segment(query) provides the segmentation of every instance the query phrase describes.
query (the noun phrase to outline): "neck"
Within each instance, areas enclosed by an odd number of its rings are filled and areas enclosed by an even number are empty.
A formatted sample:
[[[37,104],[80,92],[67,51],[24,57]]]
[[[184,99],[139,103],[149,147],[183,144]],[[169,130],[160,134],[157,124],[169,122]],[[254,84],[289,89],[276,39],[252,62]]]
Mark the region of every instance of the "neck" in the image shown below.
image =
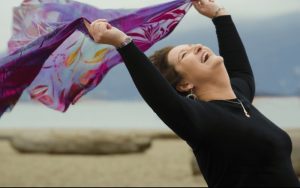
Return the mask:
[[[199,99],[208,102],[208,101],[217,100],[226,100],[233,99],[237,98],[231,86],[230,84],[229,86],[225,87],[207,87],[200,90],[199,88],[195,93]]]

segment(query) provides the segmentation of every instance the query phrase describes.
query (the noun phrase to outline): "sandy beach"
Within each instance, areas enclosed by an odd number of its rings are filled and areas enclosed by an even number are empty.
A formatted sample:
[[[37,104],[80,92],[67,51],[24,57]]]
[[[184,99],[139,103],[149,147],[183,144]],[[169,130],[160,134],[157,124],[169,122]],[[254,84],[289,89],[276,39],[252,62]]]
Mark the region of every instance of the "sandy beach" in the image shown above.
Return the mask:
[[[39,186],[161,186],[177,186],[202,187],[207,185],[201,176],[193,177],[190,165],[192,155],[190,150],[186,143],[180,140],[174,139],[155,139],[150,149],[144,153],[140,154],[115,155],[111,156],[67,155],[29,154],[21,154],[15,151],[10,145],[8,141],[0,140],[0,186],[28,186],[32,187]]]
[[[43,137],[43,132],[51,132],[55,130],[42,130],[34,129],[30,130],[6,129],[0,129],[0,186],[11,187],[103,187],[141,187],[149,186],[162,187],[206,187],[207,185],[202,176],[193,176],[191,164],[193,155],[191,150],[186,143],[170,132],[152,131],[142,132],[132,130],[125,134],[133,133],[145,137],[152,138],[152,143],[150,148],[143,153],[104,155],[82,155],[60,154],[44,154],[20,153],[13,148],[10,141],[12,138],[20,133],[30,133],[34,132],[34,135],[39,135]],[[299,170],[300,165],[299,160],[299,143],[300,129],[291,129],[287,131],[293,139],[293,155],[297,162],[293,165]],[[69,133],[76,135],[76,139],[84,139],[79,133],[84,134],[84,132],[91,136],[91,131],[94,133],[101,130],[88,130],[74,129],[68,130],[58,129],[57,131],[66,137]]]

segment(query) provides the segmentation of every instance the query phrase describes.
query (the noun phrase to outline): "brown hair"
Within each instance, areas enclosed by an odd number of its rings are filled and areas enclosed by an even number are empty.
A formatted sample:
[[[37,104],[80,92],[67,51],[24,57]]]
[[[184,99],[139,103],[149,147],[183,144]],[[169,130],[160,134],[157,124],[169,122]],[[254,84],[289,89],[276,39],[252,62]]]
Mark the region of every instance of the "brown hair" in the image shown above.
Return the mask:
[[[188,94],[185,92],[179,92],[176,88],[176,87],[180,82],[182,80],[182,76],[176,71],[174,66],[170,65],[169,61],[168,60],[168,55],[170,51],[175,47],[173,46],[167,46],[155,52],[154,54],[149,57],[150,60],[153,64],[160,72],[163,76],[172,86],[177,92],[183,96],[185,96]]]

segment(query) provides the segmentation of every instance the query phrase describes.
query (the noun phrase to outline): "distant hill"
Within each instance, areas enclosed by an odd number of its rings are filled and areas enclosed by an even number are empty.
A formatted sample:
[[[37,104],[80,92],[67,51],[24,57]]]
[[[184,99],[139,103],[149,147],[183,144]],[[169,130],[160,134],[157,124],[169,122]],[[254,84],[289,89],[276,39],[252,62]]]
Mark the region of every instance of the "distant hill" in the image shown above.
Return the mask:
[[[254,71],[256,82],[256,94],[260,96],[269,95],[282,95],[286,96],[295,95],[300,95],[300,62],[299,58],[300,50],[300,26],[299,21],[300,13],[296,12],[282,16],[263,20],[239,20],[235,21],[236,25],[243,40]],[[141,97],[136,89],[128,72],[124,64],[120,64],[111,70],[100,85],[86,96],[83,98],[88,98],[112,100],[140,100]],[[188,31],[182,32],[175,32],[168,37],[157,44],[146,53],[150,54],[155,50],[171,44],[190,43],[202,43],[210,47],[216,52],[218,51],[217,41],[213,24],[204,28],[200,21],[199,26],[195,26]]]
[[[286,96],[295,95],[300,95],[300,62],[299,58],[300,50],[300,24],[296,24],[299,22],[300,13],[299,12],[266,20],[238,21],[235,22],[248,53],[249,58],[251,62],[256,82],[256,95],[261,96],[275,96],[282,95]],[[88,96],[94,98],[117,99],[141,99],[125,67],[122,63],[116,67],[107,75],[102,84]],[[186,33],[179,33],[170,36],[151,49],[147,54],[149,54],[161,47],[174,43],[194,43],[198,41],[210,47],[217,52],[218,48],[214,28],[211,27],[207,29],[199,28],[195,28]]]
[[[248,52],[249,57],[253,66],[253,70],[256,78],[257,92],[258,95],[300,95],[300,62],[299,58],[300,50],[300,39],[299,35],[300,31],[300,25],[298,20],[300,12],[295,13],[273,19],[245,25],[241,25],[242,38],[245,38],[245,42]]]

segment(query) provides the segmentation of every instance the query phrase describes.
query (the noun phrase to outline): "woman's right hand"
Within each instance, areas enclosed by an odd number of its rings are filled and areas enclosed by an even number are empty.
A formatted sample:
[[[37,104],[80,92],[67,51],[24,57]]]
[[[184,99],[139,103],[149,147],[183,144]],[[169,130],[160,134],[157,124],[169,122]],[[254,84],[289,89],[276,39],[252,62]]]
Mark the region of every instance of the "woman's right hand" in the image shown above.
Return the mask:
[[[115,46],[116,48],[120,47],[125,40],[125,39],[129,37],[123,32],[115,27],[114,27],[107,22],[107,20],[103,19],[98,19],[90,24],[86,21],[85,20],[85,24],[90,34],[93,38],[96,43],[106,44]]]
[[[226,15],[230,15],[229,14],[226,10],[227,9],[222,8],[222,6],[217,3],[216,0],[193,0],[193,4],[196,10],[201,14],[212,19],[213,18]]]

